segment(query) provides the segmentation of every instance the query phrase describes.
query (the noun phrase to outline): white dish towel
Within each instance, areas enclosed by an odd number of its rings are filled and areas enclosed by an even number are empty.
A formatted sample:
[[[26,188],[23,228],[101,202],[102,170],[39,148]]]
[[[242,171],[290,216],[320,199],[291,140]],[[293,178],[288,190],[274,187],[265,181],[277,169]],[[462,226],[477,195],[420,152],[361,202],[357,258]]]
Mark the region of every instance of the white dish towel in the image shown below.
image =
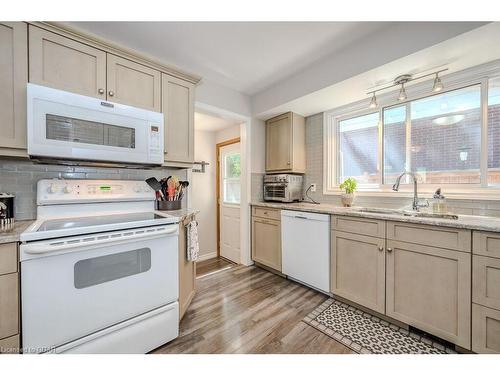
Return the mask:
[[[199,254],[199,248],[198,233],[197,229],[198,225],[197,221],[193,220],[186,225],[187,245],[187,252],[186,256],[188,261],[197,261]]]

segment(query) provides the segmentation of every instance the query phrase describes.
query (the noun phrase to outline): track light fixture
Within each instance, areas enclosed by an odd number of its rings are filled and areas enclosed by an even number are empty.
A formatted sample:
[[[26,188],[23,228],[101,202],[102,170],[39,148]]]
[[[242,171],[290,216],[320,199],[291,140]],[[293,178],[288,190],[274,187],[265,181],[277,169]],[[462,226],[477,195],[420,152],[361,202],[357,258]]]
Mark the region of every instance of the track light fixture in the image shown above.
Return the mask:
[[[433,92],[439,92],[443,90],[444,86],[440,78],[439,77],[439,73],[436,73],[436,75],[434,81],[433,88]]]
[[[400,89],[398,97],[398,101],[403,101],[407,100],[407,94],[404,87],[404,83],[401,84],[401,89]]]
[[[371,95],[371,99],[369,104],[369,108],[376,108],[378,105],[376,95],[377,92],[385,90],[392,88],[396,86],[400,86],[398,101],[404,101],[408,99],[406,91],[405,85],[409,82],[422,79],[430,76],[435,75],[432,90],[434,92],[439,92],[443,90],[444,86],[439,76],[439,74],[448,70],[447,68],[441,70],[419,76],[415,77],[409,74],[399,75],[401,76],[396,77],[392,85],[391,85],[367,92],[367,95]]]
[[[377,103],[375,92],[374,92],[369,105],[369,108],[377,108],[378,104]]]

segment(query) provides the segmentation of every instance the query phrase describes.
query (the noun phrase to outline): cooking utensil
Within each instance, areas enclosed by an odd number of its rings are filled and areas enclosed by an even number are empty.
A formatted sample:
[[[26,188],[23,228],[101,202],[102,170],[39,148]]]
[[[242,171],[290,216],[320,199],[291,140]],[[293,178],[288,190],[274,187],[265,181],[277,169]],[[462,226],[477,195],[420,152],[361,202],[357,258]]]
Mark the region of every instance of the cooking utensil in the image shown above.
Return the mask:
[[[162,186],[160,182],[154,177],[152,177],[145,180],[148,185],[156,192],[160,192],[159,193],[163,201],[165,198],[165,197],[162,191]]]

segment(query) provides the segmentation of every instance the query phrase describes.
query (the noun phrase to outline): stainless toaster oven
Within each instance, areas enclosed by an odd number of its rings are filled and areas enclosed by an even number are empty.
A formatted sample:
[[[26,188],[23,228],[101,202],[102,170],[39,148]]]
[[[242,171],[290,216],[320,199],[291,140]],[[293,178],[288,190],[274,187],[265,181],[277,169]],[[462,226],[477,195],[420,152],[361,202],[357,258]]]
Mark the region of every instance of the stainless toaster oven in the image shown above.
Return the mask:
[[[283,174],[274,174],[272,175],[264,175],[263,191],[263,197],[265,201],[271,201],[288,202],[301,201],[303,198],[303,175]]]

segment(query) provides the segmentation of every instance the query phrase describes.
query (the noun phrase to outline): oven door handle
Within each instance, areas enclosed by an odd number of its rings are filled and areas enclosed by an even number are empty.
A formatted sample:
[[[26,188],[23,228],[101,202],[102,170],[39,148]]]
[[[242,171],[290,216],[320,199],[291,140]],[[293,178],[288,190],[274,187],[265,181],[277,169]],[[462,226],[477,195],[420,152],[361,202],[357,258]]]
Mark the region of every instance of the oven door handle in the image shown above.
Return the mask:
[[[178,233],[178,225],[169,225],[169,226],[153,229],[155,230],[145,228],[125,231],[118,233],[107,233],[95,234],[92,236],[82,236],[77,239],[68,238],[68,239],[55,240],[50,243],[29,243],[23,246],[23,252],[30,254],[44,254],[61,251],[104,244],[108,244],[125,241],[132,239],[134,240],[151,238]]]

